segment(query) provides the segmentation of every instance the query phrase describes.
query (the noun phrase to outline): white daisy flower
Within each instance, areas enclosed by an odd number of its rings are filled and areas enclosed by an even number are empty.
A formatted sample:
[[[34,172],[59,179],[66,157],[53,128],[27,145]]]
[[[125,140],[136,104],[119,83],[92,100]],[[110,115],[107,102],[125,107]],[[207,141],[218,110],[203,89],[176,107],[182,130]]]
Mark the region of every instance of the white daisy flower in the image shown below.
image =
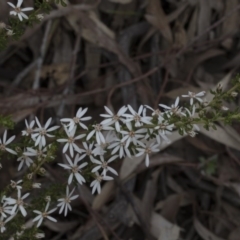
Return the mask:
[[[40,189],[41,187],[41,183],[32,183],[32,188],[36,188]]]
[[[148,124],[153,124],[151,123],[152,117],[145,116],[141,116],[143,112],[144,108],[144,107],[142,104],[139,108],[138,112],[137,112],[129,105],[128,104],[128,108],[131,113],[132,114],[126,114],[124,115],[128,118],[124,121],[127,122],[134,121],[135,123],[135,127],[139,127],[143,125],[143,123]]]
[[[123,133],[123,139],[122,137],[121,142],[126,142],[126,148],[128,148],[130,143],[133,142],[134,145],[138,145],[136,144],[140,141],[137,139],[144,138],[144,134],[143,136],[142,134],[147,132],[146,129],[139,129],[135,131],[134,129],[133,131],[132,124],[128,122],[127,121],[126,125],[129,131],[121,131],[122,135]]]
[[[95,149],[93,151],[94,156],[98,155],[101,156],[99,155],[104,155],[106,152],[105,148],[106,149],[114,140],[115,142],[116,137],[116,133],[113,131],[107,131],[107,134],[104,133],[103,136],[104,134],[105,143],[97,144],[95,144]]]
[[[94,128],[88,135],[86,139],[87,141],[91,139],[95,133],[96,140],[98,144],[106,143],[106,141],[102,132],[104,130],[114,130],[114,128],[107,125],[97,124],[96,125],[92,125]]]
[[[101,146],[104,146],[104,144],[100,145],[101,144],[95,144],[95,148],[93,149],[92,153],[95,157],[98,156],[104,155],[106,152],[106,150],[104,150],[105,148]]]
[[[6,34],[8,35],[6,36],[11,36],[15,35],[15,31],[14,33],[13,30],[8,28],[9,29],[5,29],[7,30]]]
[[[24,162],[27,166],[27,167],[31,167],[30,166],[33,162],[33,160],[28,156],[24,154],[24,153],[23,151],[22,156],[21,156],[16,160],[19,161],[20,161],[20,163],[18,167],[18,171],[20,171],[23,166]]]
[[[24,19],[22,18],[28,19],[28,16],[24,13],[22,12],[29,11],[30,11],[34,9],[35,8],[30,7],[24,8],[20,8],[23,2],[23,0],[18,0],[18,2],[16,6],[12,3],[11,2],[7,2],[9,6],[10,4],[10,6],[15,9],[12,11],[10,11],[10,15],[18,16],[19,20],[21,21]]]
[[[18,187],[17,199],[14,199],[10,197],[9,198],[5,198],[5,202],[6,201],[8,205],[15,205],[12,207],[11,214],[12,216],[16,211],[17,209],[21,211],[22,215],[25,217],[27,214],[26,209],[25,211],[24,204],[25,204],[23,200],[29,196],[31,194],[29,193],[24,194],[21,198],[21,191]]]
[[[37,14],[36,16],[39,21],[42,21],[44,18],[44,14]]]
[[[20,180],[16,182],[12,180],[11,181],[10,185],[13,189],[17,188],[15,189],[22,189],[22,186],[18,185],[19,184],[23,182],[24,181]]]
[[[91,182],[90,187],[92,187],[92,194],[94,194],[94,193],[97,189],[98,194],[102,193],[101,192],[101,183],[104,179],[104,181],[108,181],[113,180],[113,178],[108,176],[99,175],[99,173],[98,172],[94,173],[96,174],[95,177],[96,179],[95,180]]]
[[[118,157],[119,155],[120,159],[126,156],[128,156],[130,158],[132,157],[130,152],[129,150],[126,146],[126,142],[122,142],[121,139],[117,139],[107,147],[109,148],[107,149],[112,149],[111,155],[115,155],[118,151]]]
[[[104,106],[105,109],[108,114],[100,114],[100,116],[105,117],[103,118],[107,118],[100,123],[100,124],[105,125],[110,125],[114,124],[117,132],[120,132],[120,121],[124,122],[125,120],[126,119],[122,117],[125,116],[125,112],[126,112],[128,108],[124,106],[118,110],[117,114],[114,114],[108,107]]]
[[[4,220],[3,216],[1,216],[0,221],[0,230],[2,234],[6,229],[5,224],[7,222],[2,221]]]
[[[35,236],[35,238],[40,239],[40,238],[44,238],[45,237],[45,233],[36,233]]]
[[[203,97],[204,96],[206,92],[204,91],[198,92],[200,93],[196,93],[189,91],[188,90],[188,95],[182,95],[182,97],[189,97],[190,99],[190,105],[193,105],[193,99],[195,99],[199,101],[199,102],[203,102],[203,100],[199,97]]]
[[[191,119],[193,119],[195,116],[195,112],[196,108],[194,104],[192,107],[192,112],[190,112],[190,110],[186,108],[185,109],[187,112],[187,116]],[[193,125],[193,129],[197,131],[200,131],[200,129],[198,125],[196,124],[191,124]]]
[[[95,158],[93,156],[93,149],[94,143],[90,143],[88,144],[85,142],[82,143],[84,148],[83,151],[83,152],[79,159],[81,160],[87,156],[89,157],[91,161],[94,161]]]
[[[93,117],[83,117],[83,115],[87,112],[88,108],[82,109],[83,108],[79,108],[77,112],[75,117],[73,118],[64,118],[60,120],[60,121],[64,123],[68,123],[67,126],[69,129],[70,132],[74,127],[77,123],[78,124],[84,129],[87,130],[88,128],[84,123],[83,125],[82,121],[87,121],[91,119]]]
[[[0,221],[0,232],[3,233],[6,229],[5,224],[15,217],[15,215],[13,215],[9,217],[4,221],[3,222],[4,218],[5,217],[1,216]]]
[[[82,168],[83,168],[89,164],[86,162],[85,162],[78,166],[77,164],[81,159],[79,158],[79,154],[76,155],[73,163],[72,161],[66,153],[65,155],[67,160],[69,164],[70,165],[58,163],[58,165],[59,165],[65,169],[71,170],[71,173],[68,179],[68,184],[70,185],[72,181],[74,175],[78,183],[82,185],[83,181],[84,183],[86,182],[84,178],[80,173]]]
[[[50,203],[50,201],[48,201],[45,208],[44,212],[41,212],[37,210],[32,211],[37,214],[39,215],[32,220],[34,222],[38,221],[37,227],[39,227],[41,224],[44,218],[46,218],[50,220],[51,221],[56,222],[58,221],[54,218],[48,215],[54,212],[57,208],[55,208],[49,211],[48,210]]]
[[[57,200],[61,202],[56,206],[60,207],[59,213],[60,215],[63,211],[64,209],[64,216],[66,216],[68,211],[68,210],[72,211],[72,208],[70,204],[72,200],[76,199],[79,195],[76,195],[72,196],[73,192],[74,192],[75,188],[72,190],[70,194],[69,193],[69,188],[67,185],[66,190],[66,196],[67,197],[63,198]]]
[[[106,176],[107,171],[109,171],[116,175],[118,175],[118,173],[112,168],[108,166],[109,163],[113,161],[117,158],[118,158],[117,154],[116,156],[112,156],[108,161],[105,161],[103,156],[100,156],[101,161],[97,160],[94,160],[94,163],[99,165],[95,167],[92,170],[92,172],[96,172],[100,170],[102,168],[103,170],[102,175],[105,176]]]
[[[22,136],[27,136],[32,135],[32,134],[34,130],[33,128],[35,124],[35,120],[32,120],[29,125],[28,122],[25,118],[25,120],[26,130],[23,130],[22,132]]]
[[[6,147],[6,145],[10,144],[15,138],[15,135],[11,137],[7,140],[7,131],[6,129],[3,136],[3,140],[0,139],[0,150],[2,151],[6,151],[15,155],[17,155],[16,151],[15,151],[11,149]]]
[[[158,125],[153,129],[155,129],[159,132],[156,135],[156,139],[159,145],[160,143],[161,145],[161,138],[167,142],[168,143],[170,143],[170,141],[166,135],[170,135],[173,130],[174,126],[174,124],[169,124],[165,121],[163,117],[159,116],[158,119]]]
[[[164,113],[159,110],[161,109],[154,109],[147,105],[144,105],[146,108],[151,110],[152,112],[152,116],[162,116],[163,114]]]
[[[49,137],[53,137],[55,136],[48,133],[51,132],[59,128],[59,126],[54,126],[48,129],[49,125],[50,126],[52,119],[53,118],[49,118],[44,127],[42,127],[37,117],[35,117],[38,128],[33,131],[37,133],[33,133],[32,136],[35,141],[35,146],[39,145],[40,146],[46,146],[46,136]]]
[[[69,151],[72,158],[74,155],[74,151],[79,152],[77,153],[82,153],[83,150],[79,148],[75,142],[75,141],[80,139],[86,136],[86,134],[81,134],[75,137],[75,135],[74,137],[77,128],[75,125],[74,128],[70,131],[68,131],[67,127],[64,127],[66,133],[68,137],[67,139],[59,139],[56,141],[60,142],[64,142],[66,143],[63,148],[63,153],[65,153],[69,148]]]
[[[0,206],[0,214],[2,219],[7,218],[7,214],[11,215],[12,206],[8,206],[8,204],[9,203],[5,202],[1,205]]]
[[[35,149],[28,147],[27,148],[27,152],[26,150],[23,154],[27,156],[35,156],[40,160],[41,158],[45,158],[47,156],[46,152],[47,154],[48,147],[50,147],[50,145],[47,146],[43,148],[39,147],[37,148],[39,149]]]
[[[185,113],[182,112],[182,107],[179,107],[179,102],[180,98],[178,97],[177,97],[174,104],[172,104],[170,108],[169,106],[163,104],[159,104],[159,106],[160,106],[167,110],[166,112],[170,114],[171,116],[172,114],[179,115],[184,115],[185,117]]]
[[[157,144],[154,142],[147,142],[145,145],[142,141],[139,148],[138,146],[136,149],[140,152],[136,154],[135,157],[139,157],[140,156],[145,155],[145,164],[148,168],[149,164],[149,155],[153,153],[153,152],[157,152],[161,151],[159,149],[159,144]]]

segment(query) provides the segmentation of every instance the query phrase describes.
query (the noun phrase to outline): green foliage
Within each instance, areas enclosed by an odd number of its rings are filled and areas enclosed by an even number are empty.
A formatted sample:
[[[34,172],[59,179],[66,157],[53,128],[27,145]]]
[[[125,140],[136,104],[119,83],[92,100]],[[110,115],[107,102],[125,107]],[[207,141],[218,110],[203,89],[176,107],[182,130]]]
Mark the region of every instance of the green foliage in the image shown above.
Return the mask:
[[[205,159],[207,158],[201,157],[199,159],[201,164],[201,168],[204,173],[209,176],[211,176],[215,174],[216,174],[217,168],[218,159],[218,155],[213,155],[212,157]]]
[[[59,4],[60,4],[64,7],[68,6],[67,5],[65,1],[66,0],[56,0],[56,3]]]
[[[13,129],[15,124],[12,119],[11,116],[4,116],[0,115],[0,126],[8,129]]]

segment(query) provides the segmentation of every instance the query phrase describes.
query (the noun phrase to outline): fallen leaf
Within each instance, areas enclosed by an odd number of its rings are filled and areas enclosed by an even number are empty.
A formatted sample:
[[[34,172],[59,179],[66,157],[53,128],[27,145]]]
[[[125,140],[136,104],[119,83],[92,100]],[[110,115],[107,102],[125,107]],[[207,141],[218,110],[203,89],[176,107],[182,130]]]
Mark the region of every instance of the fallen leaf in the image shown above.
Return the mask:
[[[168,196],[168,198],[164,201],[162,209],[161,214],[165,219],[173,223],[176,221],[176,216],[179,210],[180,205],[181,201],[182,195],[178,194],[179,195],[172,195]]]
[[[232,231],[228,237],[228,240],[239,240],[240,232],[240,227],[235,228],[233,231]]]
[[[160,171],[161,173],[161,168],[157,168],[159,169],[155,170],[151,176],[151,177],[147,182],[145,189],[144,195],[142,201],[142,215],[145,221],[148,228],[150,227],[150,223],[152,212],[154,208],[154,206],[153,208],[155,198],[157,191],[157,181]]]
[[[88,14],[90,19],[96,24],[97,28],[103,32],[109,37],[112,39],[115,39],[115,33],[102,22],[94,11],[89,11]]]
[[[170,143],[167,143],[165,140],[161,146],[161,150],[165,149],[166,148],[175,142],[187,136],[188,135],[183,135],[183,136],[178,133],[178,131],[173,131],[171,135],[168,136],[168,137],[170,141]]]
[[[150,162],[149,167],[162,166],[160,165],[169,164],[180,163],[184,161],[183,159],[178,157],[167,154],[163,153],[165,154],[157,154],[150,157]],[[140,165],[138,165],[136,169],[133,170],[137,173],[139,173],[146,170],[146,166],[144,161],[142,161]]]
[[[181,7],[178,8],[173,12],[168,15],[167,16],[168,23],[171,23],[172,22],[185,10],[188,5],[188,3],[184,3]],[[140,43],[139,44],[138,48],[138,52],[140,52],[142,48],[142,46],[154,35],[157,30],[157,28],[153,27],[144,35]]]
[[[223,239],[218,237],[210,231],[204,226],[202,224],[195,216],[194,221],[194,225],[195,229],[200,236],[205,240],[225,240]]]
[[[188,43],[192,42],[192,41],[195,37],[197,31],[197,27],[198,13],[198,9],[195,9],[189,22],[189,26],[187,30],[187,37]]]
[[[49,84],[49,88],[55,88],[57,84],[57,86],[64,84],[69,78],[70,70],[70,66],[69,61],[67,62],[55,63],[48,65],[43,65],[42,68],[40,77],[43,79],[47,79],[50,76],[52,80],[51,81]],[[35,71],[32,71],[27,79],[28,82],[31,82],[31,80],[33,77],[35,73]]]
[[[55,34],[53,34],[53,47],[53,58],[52,63],[55,64],[59,64],[66,63],[70,64],[72,57],[73,48],[70,35],[60,27],[56,27]]]
[[[206,145],[202,140],[197,137],[191,138],[193,137],[187,137],[186,139],[189,143],[190,144],[203,151],[204,152],[209,153],[207,152],[212,153],[221,153],[225,150],[223,149],[215,149],[210,146]]]
[[[75,221],[59,222],[60,221],[56,222],[57,223],[47,220],[44,222],[44,226],[45,226],[52,230],[56,232],[66,232],[76,227],[79,223],[79,221]]]
[[[134,157],[130,158],[126,157],[123,161],[123,163],[120,170],[120,179],[124,179],[128,177],[130,174],[134,172],[134,171],[140,163],[144,160],[144,156],[139,156],[141,157]]]
[[[101,57],[101,51],[99,47],[94,44],[90,43],[91,42],[86,42],[85,45],[85,56],[86,62],[85,67],[87,70],[87,74],[88,80],[86,84],[86,86],[88,90],[91,89],[90,86],[94,86],[95,88],[94,80],[97,79],[99,72],[99,68]]]
[[[9,12],[10,7],[8,6],[7,1],[0,1],[0,21],[4,21],[4,23],[7,19]]]
[[[95,210],[99,210],[111,197],[114,193],[114,190],[115,186],[114,181],[108,181],[110,182],[106,182],[102,188],[101,193],[97,195],[96,196],[93,201],[92,206],[93,209]]]
[[[174,32],[173,30],[174,36],[174,47],[178,48],[182,48],[182,47],[186,46],[187,42],[187,37],[186,32],[184,28],[180,22],[178,21],[176,21],[174,28]]]
[[[240,218],[240,211],[238,207],[233,206],[233,205],[226,202],[227,201],[222,201],[221,205],[223,209],[227,216],[227,217],[233,225],[239,226]]]
[[[199,125],[200,129],[200,133],[201,133],[214,140],[232,148],[237,149],[235,150],[240,150],[240,142],[237,142],[236,139],[231,136],[225,129],[220,126],[217,126],[217,130],[210,129],[209,131],[204,128],[203,126]]]
[[[159,240],[178,240],[179,238],[180,233],[180,229],[177,225],[173,224],[168,221],[162,216],[161,215],[154,212],[152,213],[151,226],[151,233]]]
[[[230,50],[233,44],[233,36],[238,30],[239,15],[238,12],[234,12],[232,15],[227,18],[226,19],[223,23],[222,30],[221,35],[222,33],[222,36],[230,35],[230,37],[226,39],[222,42],[222,44],[226,49]],[[229,0],[227,1],[226,1],[224,10],[225,10],[224,16],[225,15],[226,15],[238,6],[239,2],[238,0]]]
[[[151,214],[150,227],[151,225],[150,230],[151,234],[159,240],[177,240],[179,239],[180,231],[180,227],[179,227],[175,224],[172,223],[167,220],[162,216],[159,214],[155,212],[152,212]],[[142,214],[142,204],[143,204],[141,200],[133,195],[134,199],[134,203],[139,211],[139,214],[143,215]],[[136,216],[134,211],[130,208],[128,213],[130,217],[131,216],[133,221],[138,224],[139,224],[138,219]]]
[[[16,111],[11,115],[12,119],[15,123],[19,122],[24,119],[31,114],[35,112],[36,109],[34,108],[29,108],[27,109]]]
[[[177,95],[178,96],[184,95],[188,93],[188,91],[195,92],[197,93],[201,91],[205,90],[207,89],[201,89],[197,87],[191,86],[187,87],[180,87],[176,89],[174,89],[164,94],[165,97],[170,97],[168,98],[176,99]],[[186,100],[186,99],[182,98],[181,100]],[[189,101],[189,99],[187,99],[187,101]]]
[[[210,2],[205,0],[200,0],[199,2],[200,8],[199,8],[198,25],[198,36],[202,35],[210,25],[211,23],[211,9]],[[200,38],[202,39],[200,40],[206,40],[208,37],[208,35],[206,34]]]
[[[192,203],[189,196],[186,192],[182,192],[184,193],[177,194],[173,194],[169,196],[170,197],[172,198],[173,196],[178,197],[176,196],[180,196],[180,200],[181,200],[179,204],[180,207],[183,207],[191,204]],[[160,202],[156,203],[154,210],[157,211],[163,209],[165,202],[165,201],[169,201],[168,200],[168,196],[167,199],[159,201]]]
[[[149,0],[148,2],[147,13],[145,16],[145,17],[149,23],[150,23],[159,30],[166,39],[170,42],[172,42],[172,33],[169,25],[168,20],[165,13],[164,12],[160,3],[160,1],[156,0]]]

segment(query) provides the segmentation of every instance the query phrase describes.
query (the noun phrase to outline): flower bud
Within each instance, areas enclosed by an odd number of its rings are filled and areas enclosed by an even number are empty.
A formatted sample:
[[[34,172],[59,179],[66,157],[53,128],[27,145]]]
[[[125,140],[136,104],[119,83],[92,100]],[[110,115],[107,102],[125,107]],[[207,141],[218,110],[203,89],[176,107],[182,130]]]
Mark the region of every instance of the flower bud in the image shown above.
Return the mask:
[[[218,83],[217,88],[217,92],[222,92],[223,87],[222,83]]]
[[[22,182],[22,180],[20,180],[17,182],[11,180],[10,186],[13,188],[21,189],[22,187],[18,185],[18,184]]]
[[[225,111],[229,110],[229,108],[225,106],[223,106],[222,105],[221,110]]]
[[[15,147],[15,151],[19,153],[22,151],[20,147],[16,146],[18,147]]]
[[[161,114],[161,113],[160,109],[157,109],[153,111],[152,116],[160,116]]]
[[[7,34],[6,32],[7,36],[13,36],[15,33],[14,34],[13,30],[9,29],[7,29]]]
[[[32,188],[41,188],[41,183],[33,183],[32,186]]]
[[[43,233],[36,233],[35,236],[35,238],[40,239],[40,238],[44,238],[45,236],[45,234]]]
[[[32,166],[32,167],[34,170],[37,166],[37,164],[33,163]]]
[[[46,174],[46,170],[44,168],[40,168],[39,171],[41,174],[45,175]]]
[[[36,16],[39,21],[42,21],[44,19],[44,15],[42,14],[37,14]]]
[[[239,94],[237,92],[233,91],[232,93],[231,91],[231,96],[234,97],[235,97]]]
[[[23,224],[21,227],[22,230],[25,230],[27,228],[26,225]]]
[[[3,29],[7,28],[6,27],[6,24],[4,22],[0,22],[0,30]]]
[[[31,180],[33,176],[33,173],[29,173],[27,176],[28,179]]]
[[[196,132],[192,131],[189,131],[188,134],[189,136],[194,137],[196,136]]]
[[[12,188],[16,188],[17,184],[16,182],[11,180],[11,184],[10,184]]]
[[[50,202],[51,200],[51,196],[46,196],[45,199],[46,202]]]
[[[209,105],[209,101],[204,101],[203,104],[204,107],[207,107]]]

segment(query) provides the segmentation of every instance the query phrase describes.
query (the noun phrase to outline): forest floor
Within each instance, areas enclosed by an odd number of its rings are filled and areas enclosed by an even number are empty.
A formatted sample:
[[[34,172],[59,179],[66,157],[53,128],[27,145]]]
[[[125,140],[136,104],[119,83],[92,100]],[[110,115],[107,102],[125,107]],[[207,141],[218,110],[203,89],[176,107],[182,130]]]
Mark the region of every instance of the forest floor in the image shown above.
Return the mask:
[[[106,0],[99,1],[91,0],[72,0],[66,8],[55,6],[53,11],[39,24],[27,29],[19,42],[10,42],[8,48],[0,53],[0,115],[11,115],[19,134],[24,127],[24,119],[37,114],[43,121],[51,116],[56,121],[63,117],[72,116],[79,107],[88,107],[89,115],[93,116],[95,121],[99,121],[105,105],[117,111],[122,105],[130,104],[135,110],[143,103],[156,108],[160,102],[168,105],[173,103],[177,97],[190,91],[197,92],[206,91],[208,96],[210,91],[221,81],[227,89],[231,84],[231,79],[238,73],[240,64],[240,17],[239,12],[240,4],[238,0]],[[146,168],[142,159],[126,159],[119,161],[115,166],[121,174],[118,180],[106,183],[100,195],[91,195],[91,189],[87,187],[81,188],[83,201],[74,202],[71,214],[55,223],[48,221],[43,226],[47,239],[92,240],[104,239],[141,240],[147,239],[166,240],[240,240],[240,127],[239,122],[227,127],[217,122],[218,127],[216,131],[207,131],[203,129],[194,139],[189,136],[170,136],[171,143],[163,147],[159,153],[152,156],[150,166]],[[0,189],[11,179],[19,177],[15,170],[18,163],[8,163],[8,170],[1,173]],[[0,21],[8,18],[8,6],[1,0],[0,7]],[[57,181],[58,174],[54,166],[49,165],[47,169],[52,177],[47,181]],[[81,4],[86,4],[92,7],[84,11],[74,9]],[[240,105],[240,97],[235,102],[227,105],[230,109]],[[24,0],[24,6],[33,6],[33,0]],[[43,180],[41,184],[49,184]]]

